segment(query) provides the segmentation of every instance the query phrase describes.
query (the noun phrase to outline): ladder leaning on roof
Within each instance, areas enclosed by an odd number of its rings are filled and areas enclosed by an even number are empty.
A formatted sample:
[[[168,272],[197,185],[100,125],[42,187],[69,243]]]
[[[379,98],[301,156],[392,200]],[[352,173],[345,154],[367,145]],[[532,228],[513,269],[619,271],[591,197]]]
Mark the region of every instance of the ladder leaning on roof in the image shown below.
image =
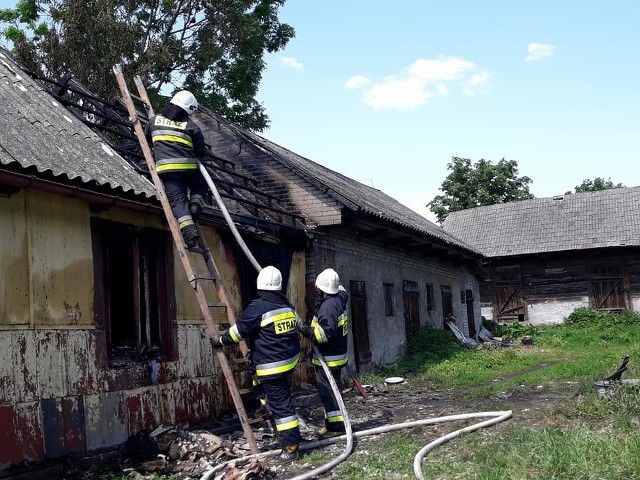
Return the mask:
[[[219,306],[224,307],[230,324],[235,324],[235,316],[233,310],[228,303],[225,289],[218,270],[203,235],[200,236],[201,246],[203,250],[203,256],[210,276],[201,276],[196,274],[186,248],[176,220],[172,212],[162,183],[155,169],[153,154],[148,144],[131,96],[127,87],[120,65],[115,65],[113,69],[125,103],[127,107],[133,127],[141,147],[152,179],[155,186],[157,195],[162,205],[164,213],[170,228],[175,245],[186,275],[194,291],[201,312],[205,321],[209,336],[219,333],[214,323],[210,308]],[[254,434],[251,428],[231,369],[225,353],[221,350],[217,350],[216,354],[225,378],[246,438],[253,454],[258,454],[258,449]],[[212,281],[216,288],[220,304],[208,304],[203,287],[203,281]],[[145,89],[140,80],[136,77],[136,83],[141,99],[145,102],[150,114],[154,114]],[[243,341],[240,345],[241,352],[246,356],[248,349]]]

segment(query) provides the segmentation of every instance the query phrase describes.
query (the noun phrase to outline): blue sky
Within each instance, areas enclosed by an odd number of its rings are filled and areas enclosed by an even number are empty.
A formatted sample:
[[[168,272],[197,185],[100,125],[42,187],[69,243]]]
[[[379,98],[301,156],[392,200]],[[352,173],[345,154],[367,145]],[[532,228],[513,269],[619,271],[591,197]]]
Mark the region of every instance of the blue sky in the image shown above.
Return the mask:
[[[640,186],[640,27],[640,2],[629,0],[607,2],[587,0],[520,2],[509,1],[347,0],[288,0],[279,18],[295,27],[296,35],[283,52],[270,55],[259,95],[271,119],[271,127],[263,133],[267,138],[325,166],[381,190],[433,220],[425,205],[436,195],[448,172],[447,165],[452,156],[489,160],[512,159],[518,162],[519,174],[532,178],[531,191],[536,197],[551,196],[570,190],[586,178],[604,177],[629,186]]]
[[[435,219],[425,206],[436,194],[448,173],[447,164],[452,156],[497,161],[504,158],[518,161],[520,175],[532,177],[531,192],[539,197],[565,193],[586,178],[605,177],[629,186],[640,186],[640,27],[640,0],[625,0],[485,1],[375,0],[288,0],[279,17],[296,28],[296,36],[282,52],[267,56],[268,65],[258,96],[271,118],[271,127],[262,134],[271,140],[340,173],[381,190],[430,219]],[[0,7],[15,5],[15,0],[0,0]]]

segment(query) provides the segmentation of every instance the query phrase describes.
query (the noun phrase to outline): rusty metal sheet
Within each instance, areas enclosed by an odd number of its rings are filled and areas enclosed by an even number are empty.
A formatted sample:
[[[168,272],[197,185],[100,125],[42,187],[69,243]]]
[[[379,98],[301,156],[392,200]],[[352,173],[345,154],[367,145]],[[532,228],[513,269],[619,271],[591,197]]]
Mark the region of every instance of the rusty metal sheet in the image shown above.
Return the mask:
[[[127,438],[126,417],[125,404],[122,392],[113,392],[105,394],[89,395],[84,397],[85,405],[85,413],[86,437],[87,449],[91,450],[114,446],[125,442]]]
[[[22,403],[16,406],[15,411],[15,436],[17,441],[20,446],[22,460],[34,462],[43,460],[45,454],[39,402],[31,402],[27,403]]]
[[[29,263],[29,250],[27,246],[27,217],[25,213],[25,189],[8,198],[3,198],[0,204],[0,238],[12,240],[3,242],[0,246],[0,270],[5,280],[0,283],[0,324],[9,325],[29,325],[30,314]]]
[[[37,338],[35,332],[31,331],[22,331],[12,333],[12,362],[14,366],[15,396],[15,402],[21,402],[32,401],[40,397],[40,393],[38,390],[37,375],[36,367],[37,363]]]
[[[10,403],[14,402],[15,394],[14,366],[12,361],[13,355],[12,333],[9,331],[0,331],[0,352],[4,352],[4,359],[6,360],[0,362],[0,404],[5,403]]]
[[[45,399],[41,403],[43,423],[42,427],[46,454],[49,459],[73,453],[86,451],[85,434],[85,424],[84,405],[82,397],[60,399]]]
[[[67,347],[66,336],[65,331],[36,331],[37,341],[37,377],[39,396],[44,399],[68,396],[65,352]]]
[[[126,400],[127,406],[128,432],[130,436],[143,429],[153,429],[160,423],[158,403],[158,391],[155,386],[144,389],[140,389],[134,392],[129,392]]]
[[[92,393],[103,392],[107,390],[108,386],[103,369],[98,368],[98,354],[97,339],[95,333],[91,331],[80,330],[78,331],[68,331],[66,354],[67,376],[68,390],[70,395],[86,395]]]
[[[175,394],[176,389],[175,382],[158,385],[159,399],[159,405],[160,419],[161,423],[177,423],[175,407],[176,403]]]
[[[0,451],[0,467],[5,466],[9,466],[21,460],[22,456],[21,446],[18,443],[15,433],[15,411],[13,405],[8,405],[6,406],[0,406],[0,443],[3,447]]]

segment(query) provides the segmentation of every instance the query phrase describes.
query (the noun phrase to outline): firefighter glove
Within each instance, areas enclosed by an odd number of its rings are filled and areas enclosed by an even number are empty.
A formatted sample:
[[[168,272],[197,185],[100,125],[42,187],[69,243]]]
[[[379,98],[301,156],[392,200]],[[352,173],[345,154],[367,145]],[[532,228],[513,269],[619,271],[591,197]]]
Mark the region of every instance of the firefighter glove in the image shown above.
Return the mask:
[[[302,322],[304,321],[299,321],[297,324],[297,329],[299,333],[308,338],[312,338],[313,334],[313,326],[312,328],[309,324]]]
[[[222,348],[225,346],[222,342],[222,338],[220,335],[214,334],[209,339],[210,342],[213,348],[216,349]]]

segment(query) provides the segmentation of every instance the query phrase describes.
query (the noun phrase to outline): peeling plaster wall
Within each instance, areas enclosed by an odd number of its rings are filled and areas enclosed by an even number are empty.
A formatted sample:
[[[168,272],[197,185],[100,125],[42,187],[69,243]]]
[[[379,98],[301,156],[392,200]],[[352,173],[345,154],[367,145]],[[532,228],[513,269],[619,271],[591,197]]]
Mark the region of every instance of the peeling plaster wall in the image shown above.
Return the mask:
[[[82,201],[29,190],[22,190],[8,198],[0,198],[0,348],[3,353],[0,365],[0,472],[26,461],[35,462],[64,455],[117,446],[142,428],[154,428],[161,423],[188,423],[194,425],[214,419],[222,409],[234,408],[224,378],[209,344],[205,326],[190,285],[186,280],[180,261],[174,264],[176,316],[171,322],[176,341],[177,360],[158,363],[157,377],[151,376],[151,363],[138,363],[122,368],[108,368],[105,332],[94,324],[93,301],[94,281],[90,219],[92,215],[137,226],[164,228],[162,218],[116,209],[95,213]],[[233,309],[238,314],[241,299],[232,249],[224,246],[213,228],[204,228]],[[289,286],[299,302],[304,296],[304,257],[293,260]],[[213,317],[222,323],[228,322],[224,309],[217,308]],[[211,303],[217,302],[216,293],[211,286]],[[204,272],[204,264],[197,267]]]
[[[543,302],[527,303],[528,321],[531,325],[554,324],[562,323],[576,308],[583,307],[589,307],[589,297],[578,297],[580,298],[549,300]]]
[[[366,288],[368,325],[372,364],[378,365],[391,363],[399,358],[406,350],[406,339],[403,298],[403,280],[409,280],[418,283],[420,324],[443,329],[441,286],[445,285],[451,287],[453,312],[458,327],[468,335],[466,308],[460,301],[460,289],[473,290],[475,322],[477,330],[481,322],[479,294],[479,282],[472,274],[451,264],[423,258],[367,240],[357,239],[350,232],[334,230],[329,234],[318,237],[308,254],[308,263],[314,266],[316,272],[308,276],[307,281],[312,282],[317,274],[325,268],[334,268],[340,276],[341,282],[348,291],[350,280],[365,281]],[[385,316],[384,283],[394,284],[394,317]],[[434,285],[433,311],[427,310],[426,284]],[[351,332],[349,356],[354,359],[353,336]],[[349,323],[352,330],[353,318]]]

